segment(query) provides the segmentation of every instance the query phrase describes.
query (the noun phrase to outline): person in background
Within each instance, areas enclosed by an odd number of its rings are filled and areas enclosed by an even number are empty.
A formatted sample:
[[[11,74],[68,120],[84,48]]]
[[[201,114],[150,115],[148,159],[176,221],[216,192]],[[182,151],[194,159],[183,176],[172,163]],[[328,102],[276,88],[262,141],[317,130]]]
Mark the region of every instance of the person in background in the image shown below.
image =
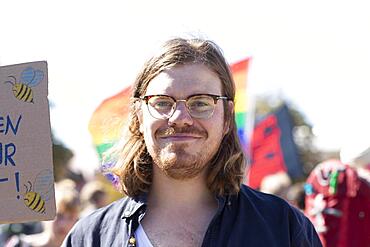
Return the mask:
[[[89,215],[78,222],[65,239],[63,246],[190,246],[321,246],[319,239],[310,221],[299,211],[282,199],[256,191],[242,184],[245,167],[245,158],[237,134],[234,109],[235,87],[228,65],[219,47],[212,41],[194,38],[190,39],[176,38],[165,42],[161,50],[146,62],[135,82],[130,106],[131,110],[127,135],[108,161],[116,161],[112,170],[120,179],[121,189],[127,196]]]
[[[262,179],[260,188],[258,189],[262,192],[272,194],[280,197],[284,199],[294,206],[304,212],[304,205],[305,195],[304,190],[303,183],[299,182],[293,183],[286,172],[277,172],[277,173],[266,176]]]
[[[25,234],[26,235],[37,234],[42,232],[44,228],[42,222],[38,221],[34,221],[36,222],[15,223],[7,224],[0,224],[0,236],[1,234],[0,241],[0,246],[4,246],[7,241],[15,235]]]
[[[305,209],[305,199],[304,182],[298,182],[293,184],[287,189],[286,196],[285,195],[286,200],[294,206],[301,210],[303,212]]]
[[[340,152],[341,160],[329,160],[320,164],[313,170],[308,178],[305,186],[306,200],[306,207],[305,212],[314,224],[325,247],[370,247],[370,233],[369,235],[370,224],[370,139],[365,140],[360,137],[351,142],[349,140],[342,148]]]
[[[82,210],[80,214],[80,218],[86,216],[97,209],[106,206],[108,203],[107,193],[103,185],[100,181],[94,180],[91,181],[87,182],[82,188],[80,195],[80,197],[82,205]]]
[[[13,236],[5,245],[5,247],[59,247],[70,230],[78,219],[80,211],[80,204],[79,195],[75,187],[75,184],[72,180],[67,179],[59,181],[55,186],[56,204],[56,210],[57,214],[55,219],[52,221],[43,221],[44,231],[38,234]]]
[[[289,176],[286,172],[279,172],[265,176],[261,181],[261,184],[259,190],[262,192],[272,194],[280,197],[285,199],[287,190],[291,186],[292,182]]]

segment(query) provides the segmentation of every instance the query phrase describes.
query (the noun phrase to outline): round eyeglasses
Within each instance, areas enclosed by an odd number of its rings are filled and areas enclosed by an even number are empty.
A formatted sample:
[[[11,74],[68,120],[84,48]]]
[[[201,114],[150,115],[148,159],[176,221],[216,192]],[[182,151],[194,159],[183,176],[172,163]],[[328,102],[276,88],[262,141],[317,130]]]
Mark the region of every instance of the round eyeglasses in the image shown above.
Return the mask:
[[[188,96],[185,100],[176,100],[174,97],[166,95],[148,95],[139,97],[141,100],[145,101],[149,112],[151,116],[157,119],[168,119],[172,116],[176,109],[177,102],[182,101],[184,102],[189,113],[191,117],[201,119],[206,119],[210,118],[213,114],[218,100],[231,100],[229,97],[210,94],[197,94]]]

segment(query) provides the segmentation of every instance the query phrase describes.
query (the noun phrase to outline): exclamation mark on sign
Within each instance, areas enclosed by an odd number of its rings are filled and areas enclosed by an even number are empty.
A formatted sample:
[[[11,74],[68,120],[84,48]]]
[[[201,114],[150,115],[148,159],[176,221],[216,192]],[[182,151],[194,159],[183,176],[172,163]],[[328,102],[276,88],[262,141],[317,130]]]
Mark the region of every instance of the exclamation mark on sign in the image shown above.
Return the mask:
[[[19,193],[19,172],[16,172],[15,174],[16,188],[17,192]],[[20,197],[18,193],[17,198],[18,199],[20,199]]]

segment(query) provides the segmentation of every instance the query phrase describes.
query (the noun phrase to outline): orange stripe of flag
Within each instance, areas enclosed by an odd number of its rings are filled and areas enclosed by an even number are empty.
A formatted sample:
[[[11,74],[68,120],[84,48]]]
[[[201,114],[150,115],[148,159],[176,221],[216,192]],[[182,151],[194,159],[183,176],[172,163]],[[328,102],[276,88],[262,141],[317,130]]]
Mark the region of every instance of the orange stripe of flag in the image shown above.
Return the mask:
[[[121,134],[121,129],[128,117],[129,111],[129,103],[131,92],[131,87],[128,87],[123,90],[117,94],[103,101],[95,111],[92,116],[89,123],[89,130],[92,136],[94,145],[98,145],[110,142],[114,142],[118,140]]]
[[[246,89],[247,85],[248,67],[250,59],[248,58],[247,58],[231,65],[231,70],[235,84],[236,88],[235,105],[235,111],[238,112],[246,112],[247,110],[247,93]]]

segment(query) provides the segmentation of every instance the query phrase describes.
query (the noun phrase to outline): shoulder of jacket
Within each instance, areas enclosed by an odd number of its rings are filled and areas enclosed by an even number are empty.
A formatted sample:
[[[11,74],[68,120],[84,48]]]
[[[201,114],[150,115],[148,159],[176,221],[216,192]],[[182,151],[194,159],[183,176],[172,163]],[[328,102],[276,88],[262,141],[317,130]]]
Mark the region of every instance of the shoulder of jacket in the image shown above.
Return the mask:
[[[240,210],[249,211],[250,215],[257,215],[264,218],[274,225],[288,224],[290,233],[294,242],[304,243],[319,242],[318,238],[313,226],[306,216],[298,209],[291,205],[283,199],[277,196],[271,194],[267,194],[253,189],[247,186],[243,185],[238,196]],[[320,245],[308,245],[311,246],[322,246]],[[301,244],[296,246],[302,246]]]
[[[291,206],[285,200],[277,196],[272,194],[268,194],[251,188],[248,186],[243,184],[239,193],[241,200],[251,200],[252,202],[261,203],[268,203],[266,202],[279,204],[283,206]]]
[[[132,199],[127,197],[118,200],[102,208],[101,208],[82,218],[76,223],[66,237],[62,245],[63,247],[80,246],[100,246],[100,243],[107,241],[113,241],[112,237],[117,235],[127,231],[127,225],[126,221],[122,216],[124,210],[129,206],[126,205],[130,204],[135,203]],[[123,239],[120,239],[116,241],[123,241]],[[97,245],[93,244],[96,243]]]
[[[127,206],[127,205],[131,199],[127,197],[124,197],[107,205],[107,206],[101,208],[94,211],[90,214],[80,219],[79,220],[75,225],[75,230],[79,229],[83,230],[92,229],[97,227],[103,224],[112,223],[115,221],[120,220],[122,216],[123,212]]]

